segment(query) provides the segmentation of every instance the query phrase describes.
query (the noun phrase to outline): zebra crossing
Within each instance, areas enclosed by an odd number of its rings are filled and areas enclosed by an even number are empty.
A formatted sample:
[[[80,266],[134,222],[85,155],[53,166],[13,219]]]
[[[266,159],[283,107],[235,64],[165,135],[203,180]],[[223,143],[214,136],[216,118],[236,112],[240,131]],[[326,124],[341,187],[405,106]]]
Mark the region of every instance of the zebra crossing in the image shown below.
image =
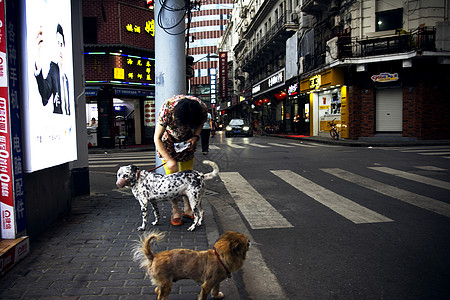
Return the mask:
[[[378,149],[380,149],[388,151],[397,151],[402,153],[419,154],[417,155],[428,156],[441,156],[441,157],[446,159],[450,159],[450,147],[446,146],[421,146],[417,147],[383,147]]]
[[[322,168],[318,170],[320,176],[311,178],[303,173],[299,174],[289,169],[270,170],[254,183],[251,178],[246,178],[238,172],[221,171],[219,176],[229,194],[252,229],[285,228],[293,227],[292,223],[266,199],[263,192],[259,193],[258,188],[270,183],[275,175],[282,182],[277,189],[282,194],[288,186],[293,187],[305,201],[314,201],[326,209],[355,224],[380,223],[396,222],[395,217],[385,212],[380,213],[362,205],[360,199],[353,199],[347,195],[341,195],[342,185],[351,188],[357,187],[371,191],[372,196],[362,203],[369,203],[376,200],[373,193],[437,214],[446,217],[450,217],[450,205],[442,199],[434,199],[433,195],[442,195],[442,191],[450,189],[450,181],[435,178],[431,177],[433,172],[442,174],[449,171],[440,166],[426,165],[413,166],[417,171],[412,170],[406,171],[384,166],[377,165],[367,167],[363,175],[357,174],[346,168]],[[89,158],[90,168],[95,171],[105,168],[117,168],[122,165],[133,164],[143,168],[152,169],[155,165],[155,154],[153,150],[148,152],[91,154]],[[334,181],[339,182],[341,186],[337,188],[322,185],[319,178],[330,175]],[[422,153],[441,153],[445,151],[439,149],[408,149],[402,148],[395,151],[420,154],[417,150],[429,150]],[[390,179],[409,183],[405,186],[420,186],[423,188],[409,190],[391,185]],[[310,144],[287,143],[290,147],[316,147]],[[372,179],[380,177],[373,174],[383,174],[387,179],[383,182]],[[264,147],[279,147],[277,143],[257,144]],[[211,145],[210,149],[215,151],[226,145]],[[429,192],[435,189],[438,193],[424,193],[424,186]],[[389,148],[389,152],[395,149]],[[261,218],[262,214],[266,218]]]
[[[155,158],[155,151],[149,151],[145,152],[136,152],[116,153],[94,154],[89,154],[89,168],[96,170],[102,168],[117,168],[124,165],[132,164],[137,166],[141,168],[147,168],[149,169],[154,167],[156,159]]]
[[[270,173],[278,177],[284,182],[298,190],[298,192],[319,203],[355,224],[379,223],[396,222],[389,216],[383,215],[356,203],[356,199],[349,199],[330,189],[324,187],[310,179],[289,170],[270,170]],[[272,214],[273,208],[254,188],[251,181],[247,181],[238,172],[221,172],[219,175],[243,215],[247,220],[252,229],[277,228],[288,228],[293,226],[282,215]],[[380,182],[339,168],[324,168],[320,171],[346,181],[390,198],[450,218],[450,205],[442,201]],[[385,167],[369,167],[368,169],[388,174],[392,176],[399,176],[404,179],[443,189],[448,189],[449,183],[447,182]],[[267,212],[268,217],[263,219],[266,223],[269,219],[271,224],[258,224],[261,220],[260,216]],[[438,169],[442,169],[432,166],[421,166],[417,168]],[[284,186],[279,186],[280,193],[284,190]],[[379,199],[367,199],[375,201]]]

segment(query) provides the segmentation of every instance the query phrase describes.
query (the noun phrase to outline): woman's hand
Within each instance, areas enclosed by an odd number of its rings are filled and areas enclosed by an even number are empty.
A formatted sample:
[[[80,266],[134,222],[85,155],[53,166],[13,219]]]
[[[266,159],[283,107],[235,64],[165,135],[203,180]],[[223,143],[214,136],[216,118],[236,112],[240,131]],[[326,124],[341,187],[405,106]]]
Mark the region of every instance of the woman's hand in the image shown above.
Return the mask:
[[[199,139],[200,139],[198,135],[194,135],[194,136],[187,140],[186,142],[191,144],[190,145],[189,150],[192,150],[195,146]]]
[[[166,168],[168,169],[173,173],[179,172],[178,171],[178,164],[176,160],[172,158],[171,158],[166,161]]]

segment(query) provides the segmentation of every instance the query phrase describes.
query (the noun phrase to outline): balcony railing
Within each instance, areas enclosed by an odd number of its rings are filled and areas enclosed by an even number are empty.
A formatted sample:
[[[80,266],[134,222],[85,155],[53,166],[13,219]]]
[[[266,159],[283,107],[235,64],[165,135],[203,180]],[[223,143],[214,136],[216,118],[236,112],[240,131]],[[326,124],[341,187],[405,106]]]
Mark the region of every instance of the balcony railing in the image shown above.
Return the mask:
[[[290,26],[297,26],[297,19],[293,17],[294,15],[292,11],[286,11],[260,39],[256,41],[256,42],[250,49],[244,57],[244,66],[249,64],[256,56],[259,52],[265,48],[268,44],[282,32]]]
[[[415,51],[436,51],[436,27],[421,27],[410,33],[404,32],[399,32],[393,35],[359,39],[345,36],[340,36],[337,40],[335,47],[337,47],[336,51],[331,51],[329,46],[327,51],[333,52],[336,57],[331,56],[331,60],[343,60],[347,58],[357,58],[393,54],[397,54]],[[322,66],[326,63],[326,53],[315,53],[315,55],[306,55],[304,58],[304,72],[309,71]]]

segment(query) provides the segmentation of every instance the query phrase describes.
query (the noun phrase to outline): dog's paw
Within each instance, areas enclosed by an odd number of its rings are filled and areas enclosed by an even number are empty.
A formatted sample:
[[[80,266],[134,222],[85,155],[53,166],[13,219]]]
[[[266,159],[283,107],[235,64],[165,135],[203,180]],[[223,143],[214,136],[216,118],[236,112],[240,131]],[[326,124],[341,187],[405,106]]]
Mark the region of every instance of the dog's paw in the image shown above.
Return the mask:
[[[141,226],[136,229],[139,231],[145,231],[145,227],[144,227]]]
[[[222,292],[218,292],[218,294],[216,295],[211,295],[213,299],[222,299],[224,298],[224,294]]]
[[[196,224],[193,224],[186,230],[190,231],[194,231],[196,226],[194,225]]]
[[[159,224],[159,222],[157,221],[153,221],[151,224],[154,226]]]

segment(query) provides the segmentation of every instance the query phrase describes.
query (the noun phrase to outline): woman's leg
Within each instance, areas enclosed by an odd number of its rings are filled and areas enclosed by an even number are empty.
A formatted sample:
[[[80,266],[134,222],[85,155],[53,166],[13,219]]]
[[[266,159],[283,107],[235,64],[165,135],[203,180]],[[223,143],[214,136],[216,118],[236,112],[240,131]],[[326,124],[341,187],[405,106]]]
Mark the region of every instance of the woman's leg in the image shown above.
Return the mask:
[[[183,162],[179,162],[179,171],[192,170],[193,170],[194,160],[194,159],[191,160]],[[184,207],[184,213],[189,215],[192,216],[193,214],[192,209],[190,205],[189,200],[185,197],[183,197]]]
[[[178,199],[173,199],[171,200],[172,208],[172,221],[175,220],[175,223],[181,225],[181,220],[179,223],[177,219],[181,219],[181,217],[181,213],[178,204]],[[189,170],[193,170],[194,159],[187,161],[178,163],[179,169],[179,171]],[[193,213],[188,200],[184,197],[183,196],[184,208],[184,212],[187,214],[192,215]],[[166,174],[167,175],[174,173],[172,172],[164,166]],[[171,223],[174,224],[174,222]]]

